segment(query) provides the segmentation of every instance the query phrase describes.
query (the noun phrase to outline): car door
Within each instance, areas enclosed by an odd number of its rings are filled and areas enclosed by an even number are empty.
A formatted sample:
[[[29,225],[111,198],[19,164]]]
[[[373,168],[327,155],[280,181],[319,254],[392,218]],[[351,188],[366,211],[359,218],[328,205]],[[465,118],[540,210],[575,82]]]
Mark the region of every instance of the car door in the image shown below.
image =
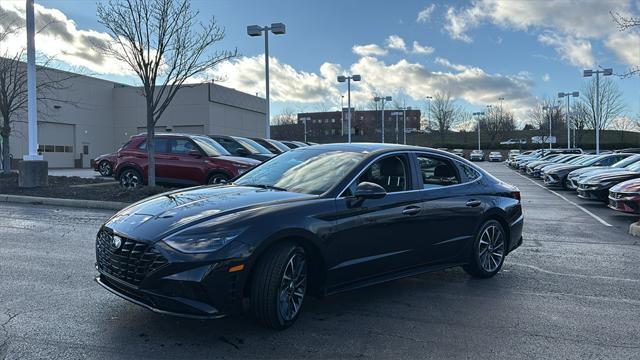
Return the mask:
[[[415,265],[419,257],[415,235],[422,227],[422,214],[421,201],[416,195],[410,158],[406,152],[381,157],[374,161],[355,178],[336,201],[336,230],[329,243],[328,284],[339,285],[365,279]],[[386,196],[380,199],[369,199],[362,201],[355,201],[350,197],[358,183],[365,181],[373,182],[383,187],[387,192]]]
[[[156,170],[156,180],[159,182],[172,182],[171,177],[171,167],[174,161],[172,159],[173,155],[169,152],[169,138],[165,137],[157,137],[154,139],[155,143],[155,153],[154,153],[156,164],[155,168]]]
[[[170,176],[175,183],[190,185],[197,184],[202,184],[205,180],[205,174],[203,170],[204,154],[198,146],[190,138],[173,138],[169,143],[169,151],[171,155],[169,169]]]
[[[413,235],[420,240],[422,259],[425,263],[434,264],[446,262],[458,256],[472,239],[474,235],[486,202],[488,198],[477,190],[483,186],[477,183],[480,174],[470,166],[438,154],[425,153],[417,152],[415,156],[417,175],[421,189],[418,193],[423,211],[423,221],[419,232]]]

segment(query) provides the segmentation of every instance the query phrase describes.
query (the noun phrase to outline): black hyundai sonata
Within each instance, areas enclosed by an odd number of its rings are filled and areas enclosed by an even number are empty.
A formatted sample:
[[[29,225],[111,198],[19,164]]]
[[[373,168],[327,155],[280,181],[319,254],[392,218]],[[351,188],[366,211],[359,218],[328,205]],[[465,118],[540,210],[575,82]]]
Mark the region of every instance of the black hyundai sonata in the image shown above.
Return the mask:
[[[289,326],[298,318],[306,295],[324,296],[364,286],[459,265],[473,277],[490,278],[501,269],[506,255],[522,243],[523,218],[519,190],[495,178],[464,159],[448,153],[428,148],[378,144],[333,144],[294,149],[254,168],[231,183],[172,191],[143,200],[117,213],[100,228],[96,242],[96,281],[114,294],[158,313],[197,318],[217,318],[248,308],[259,322],[278,330]]]

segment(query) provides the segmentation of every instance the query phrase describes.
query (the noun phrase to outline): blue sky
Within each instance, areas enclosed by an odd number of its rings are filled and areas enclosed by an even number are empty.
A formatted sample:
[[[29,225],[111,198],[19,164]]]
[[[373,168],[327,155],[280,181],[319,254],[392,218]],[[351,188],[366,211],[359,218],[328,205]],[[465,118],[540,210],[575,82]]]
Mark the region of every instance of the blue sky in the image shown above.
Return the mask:
[[[420,1],[269,1],[193,0],[193,7],[199,9],[204,20],[213,15],[226,30],[227,35],[220,48],[237,48],[243,57],[214,71],[225,79],[221,84],[252,93],[263,93],[262,71],[263,39],[246,36],[246,25],[282,22],[287,25],[287,35],[269,38],[274,70],[272,74],[272,113],[288,108],[310,111],[337,105],[345,87],[335,82],[335,74],[360,72],[365,80],[354,89],[355,103],[364,103],[375,94],[392,95],[415,107],[425,108],[424,97],[439,91],[450,93],[472,112],[504,96],[506,106],[514,110],[520,118],[526,117],[526,111],[540,98],[554,95],[559,91],[580,90],[585,80],[581,76],[581,69],[601,65],[621,72],[634,64],[640,64],[640,33],[618,33],[608,13],[612,9],[630,15],[640,15],[640,0],[583,1],[507,1],[489,0],[442,2]],[[105,31],[96,19],[96,2],[79,0],[36,0],[48,12],[59,10],[56,15],[75,25],[72,32]],[[640,113],[640,78],[614,79],[623,91],[629,117]],[[135,81],[134,77],[117,75],[119,71],[106,69],[106,64],[75,63],[72,56],[60,57],[67,63],[88,68],[89,72],[98,76],[131,83]]]

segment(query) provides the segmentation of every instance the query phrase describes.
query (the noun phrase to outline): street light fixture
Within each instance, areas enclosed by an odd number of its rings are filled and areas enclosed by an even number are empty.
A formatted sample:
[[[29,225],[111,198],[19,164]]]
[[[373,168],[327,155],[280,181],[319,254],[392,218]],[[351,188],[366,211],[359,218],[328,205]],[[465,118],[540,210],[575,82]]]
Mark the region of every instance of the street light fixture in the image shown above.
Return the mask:
[[[373,98],[375,102],[381,101],[381,142],[385,144],[385,137],[384,110],[384,106],[385,102],[389,102],[393,100],[391,96],[388,96],[378,97],[377,96]]]
[[[481,146],[480,129],[480,116],[482,116],[486,113],[482,112],[475,112],[474,111],[473,116],[476,116],[477,122],[477,126],[478,144],[478,150],[481,150]]]
[[[613,74],[612,68],[608,68],[600,70],[583,70],[583,77],[591,77],[594,73],[596,76],[596,95],[595,108],[596,106],[595,114],[596,122],[595,126],[596,148],[596,154],[599,154],[600,142],[600,121],[601,123],[600,114],[601,110],[599,104],[599,77],[601,73],[604,76],[609,76]]]
[[[269,56],[268,35],[269,31],[276,35],[280,35],[285,34],[286,29],[284,23],[272,23],[271,26],[266,26],[262,27],[257,25],[253,25],[247,26],[247,34],[252,37],[261,36],[264,32],[265,42],[265,77],[266,99],[266,138],[270,138],[270,102],[269,79]]]
[[[573,91],[575,92],[559,92],[558,94],[558,98],[562,98],[566,97],[567,99],[567,110],[566,114],[567,128],[567,148],[568,150],[571,146],[570,136],[571,134],[571,125],[569,117],[570,109],[570,97],[576,97],[580,96],[578,91]]]
[[[337,81],[342,83],[346,81],[348,86],[348,114],[347,118],[348,130],[348,143],[351,143],[351,128],[352,130],[351,123],[351,103],[350,92],[351,86],[350,84],[352,80],[355,81],[361,81],[361,75],[357,75],[343,76],[342,75],[337,77]]]

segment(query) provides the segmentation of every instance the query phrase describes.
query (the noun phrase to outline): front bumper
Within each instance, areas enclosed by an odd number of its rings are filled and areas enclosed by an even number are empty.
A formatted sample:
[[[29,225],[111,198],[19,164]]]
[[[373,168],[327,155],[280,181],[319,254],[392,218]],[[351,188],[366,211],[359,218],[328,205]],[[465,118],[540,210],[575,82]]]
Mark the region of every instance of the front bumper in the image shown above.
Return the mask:
[[[126,300],[159,314],[166,315],[197,319],[213,319],[227,316],[214,308],[205,304],[191,301],[184,301],[188,299],[177,298],[173,298],[153,293],[145,290],[135,289],[104,274],[101,274],[95,277],[95,281],[101,286],[110,292]]]
[[[608,196],[608,189],[590,189],[578,188],[577,191],[578,197],[588,200],[593,200],[606,201]]]
[[[619,195],[620,197],[617,196],[617,194],[611,194],[608,198],[608,207],[612,209],[617,211],[636,214],[640,214],[640,196],[629,196]]]
[[[545,173],[543,177],[544,181],[544,184],[548,186],[560,186],[561,184],[561,180],[554,175],[546,174]]]

